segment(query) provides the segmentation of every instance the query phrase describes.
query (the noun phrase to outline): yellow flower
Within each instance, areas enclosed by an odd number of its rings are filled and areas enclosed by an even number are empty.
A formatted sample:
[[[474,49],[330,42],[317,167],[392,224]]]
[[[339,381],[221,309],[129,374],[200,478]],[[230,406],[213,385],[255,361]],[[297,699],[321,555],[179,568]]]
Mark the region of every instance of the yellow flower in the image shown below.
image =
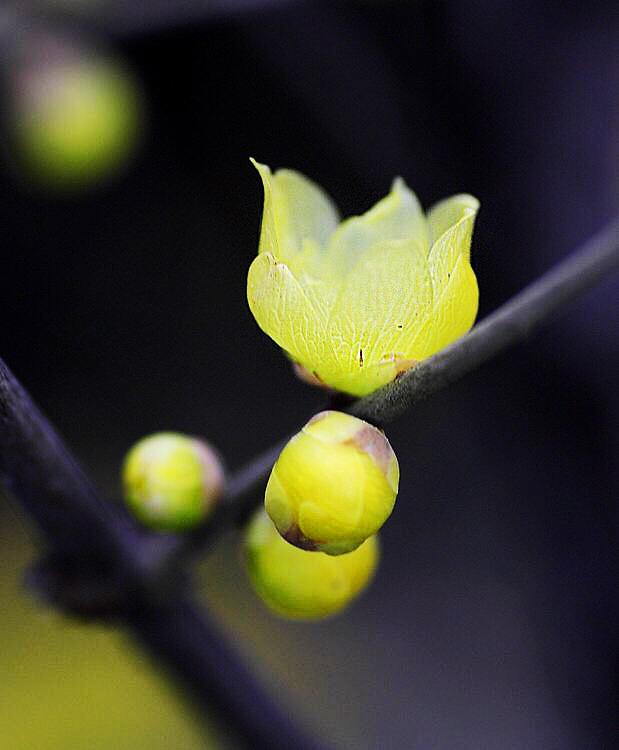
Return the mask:
[[[358,418],[336,411],[325,411],[316,415],[286,445],[272,469],[265,493],[265,508],[281,535],[292,544],[306,550],[316,550],[337,556],[351,551],[377,532],[392,512],[398,488],[399,470],[397,459],[387,439],[380,430]]]
[[[245,538],[246,563],[250,580],[256,592],[270,609],[287,618],[311,620],[321,619],[340,611],[354,599],[369,583],[377,566],[379,551],[378,537],[371,537],[355,551],[348,554],[332,557],[319,552],[310,552],[298,549],[283,540],[264,511],[258,511],[249,524]]]
[[[151,435],[138,441],[127,454],[123,467],[122,476],[125,501],[132,512],[144,525],[157,530],[181,531],[190,529],[205,519],[217,504],[223,490],[224,474],[219,458],[209,444],[204,441],[178,433],[163,432]]]
[[[259,251],[249,270],[247,290],[249,306],[260,327],[308,374],[329,387],[360,397],[393,380],[398,374],[441,349],[468,331],[476,318],[478,302],[477,280],[469,262],[473,226],[479,203],[471,195],[457,195],[440,202],[424,214],[415,195],[400,178],[395,180],[389,195],[364,214],[341,222],[332,201],[317,185],[293,170],[279,170],[273,175],[268,167],[254,162],[263,180],[265,196]]]

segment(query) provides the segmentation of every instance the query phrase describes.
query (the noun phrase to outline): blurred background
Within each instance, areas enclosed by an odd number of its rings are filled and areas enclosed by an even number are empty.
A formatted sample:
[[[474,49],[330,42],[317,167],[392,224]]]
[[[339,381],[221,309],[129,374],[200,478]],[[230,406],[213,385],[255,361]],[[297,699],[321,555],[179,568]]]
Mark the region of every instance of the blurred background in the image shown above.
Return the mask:
[[[619,14],[614,0],[563,3],[556,0],[435,0],[331,2],[42,0],[1,4],[0,13],[1,116],[0,243],[2,250],[0,352],[111,499],[119,500],[119,464],[131,442],[152,431],[172,429],[208,437],[233,469],[302,423],[323,405],[322,396],[291,377],[287,361],[257,328],[245,301],[246,272],[257,246],[263,191],[248,158],[298,169],[325,186],[346,215],[362,212],[386,193],[394,175],[403,175],[425,206],[451,193],[470,191],[482,200],[473,249],[483,316],[574,248],[619,211]],[[615,278],[591,292],[535,337],[410,412],[387,429],[403,473],[397,507],[383,534],[382,565],[371,589],[345,613],[320,625],[290,624],[272,617],[255,598],[242,571],[237,537],[226,537],[199,570],[200,589],[221,630],[289,711],[336,748],[583,750],[615,747],[619,729],[618,555],[619,281]],[[52,750],[229,747],[224,731],[209,721],[205,727],[128,639],[112,629],[76,624],[34,602],[22,588],[23,571],[36,555],[36,538],[9,498],[0,503],[0,729],[3,746],[12,750]]]

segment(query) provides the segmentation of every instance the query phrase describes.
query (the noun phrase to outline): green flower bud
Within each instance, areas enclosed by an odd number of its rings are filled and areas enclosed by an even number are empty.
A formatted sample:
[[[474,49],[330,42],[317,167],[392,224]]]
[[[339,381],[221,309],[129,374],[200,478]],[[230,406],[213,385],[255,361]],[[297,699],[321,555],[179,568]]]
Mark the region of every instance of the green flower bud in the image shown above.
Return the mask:
[[[140,127],[141,111],[140,95],[136,83],[127,69],[113,59],[91,57],[68,50],[52,49],[50,61],[35,58],[16,72],[13,89],[12,126],[19,164],[39,183],[56,188],[76,188],[96,183],[113,174],[124,164],[135,148]]]
[[[305,550],[318,550],[333,555],[350,552],[379,530],[391,513],[398,490],[399,470],[397,459],[385,435],[375,427],[353,416],[335,411],[325,411],[316,415],[287,444],[273,467],[266,489],[265,508],[281,535],[292,544]]]
[[[245,538],[246,564],[250,580],[256,592],[270,609],[282,616],[292,619],[318,620],[339,612],[351,602],[371,581],[377,565],[379,554],[379,545],[377,536],[370,537],[353,552],[335,557],[318,552],[310,552],[293,547],[281,537],[266,514],[261,509],[253,518],[248,526]]]
[[[222,493],[224,482],[224,474],[219,458],[213,449],[204,441],[177,433],[163,432],[143,438],[127,453],[122,473],[125,501],[133,513],[144,525],[157,530],[181,531],[190,529],[203,521],[210,513]]]

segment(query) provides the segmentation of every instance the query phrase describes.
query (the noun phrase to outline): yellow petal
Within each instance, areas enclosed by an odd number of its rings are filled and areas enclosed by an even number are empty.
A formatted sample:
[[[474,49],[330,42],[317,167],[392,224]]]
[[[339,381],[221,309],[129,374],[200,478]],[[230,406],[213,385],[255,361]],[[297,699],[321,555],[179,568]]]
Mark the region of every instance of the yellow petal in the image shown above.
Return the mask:
[[[406,343],[428,317],[432,309],[432,287],[427,262],[425,246],[420,240],[378,242],[364,253],[342,286],[327,325],[329,345],[325,350],[325,358],[313,367],[323,381],[336,388],[355,395],[363,395],[392,380],[397,373],[408,367],[410,354],[406,349]]]
[[[427,232],[426,219],[416,196],[399,177],[394,182],[389,194],[363,215],[352,217],[342,222],[329,240],[327,251],[330,267],[333,273],[342,275],[348,272],[362,256],[363,252],[379,241],[400,240],[415,240],[423,245],[427,245]]]
[[[268,167],[255,163],[264,183],[265,201],[259,255],[251,266],[248,281],[248,301],[258,324],[289,356],[325,385],[360,397],[393,380],[401,372],[441,349],[469,330],[474,321],[478,302],[477,283],[469,262],[472,231],[479,204],[471,195],[456,195],[435,205],[425,218],[416,197],[400,179],[394,182],[390,194],[362,216],[354,217],[337,226],[338,214],[327,196],[318,187],[296,172],[281,170],[272,176]]]
[[[473,196],[466,194],[459,194],[441,201],[433,206],[429,211],[427,216],[432,248],[446,244],[457,249],[457,254],[463,253],[468,259],[470,255],[470,247],[474,221],[479,208],[479,201]]]
[[[327,319],[331,301],[335,299],[337,289],[317,280],[302,285],[285,263],[279,262],[269,253],[261,253],[253,261],[248,272],[247,296],[250,309],[261,329],[294,359],[302,364],[311,372],[324,356],[328,346],[326,334]]]
[[[460,254],[447,283],[435,301],[430,317],[420,329],[411,344],[409,349],[416,353],[416,358],[423,359],[437,352],[465,334],[473,324],[478,310],[478,291],[477,280],[469,262],[464,256]]]
[[[433,310],[428,320],[414,337],[409,346],[405,347],[412,358],[422,359],[431,355],[454,341],[468,331],[474,322],[478,305],[478,289],[476,279],[469,262],[472,233],[479,203],[473,196],[462,194],[444,200],[434,206],[427,215],[432,244],[428,259],[433,291]]]
[[[329,237],[337,227],[339,220],[338,212],[331,200],[321,188],[298,172],[286,169],[279,170],[273,175],[268,166],[259,163],[252,159],[251,161],[259,172],[262,180],[265,194],[259,253],[269,252],[278,260],[294,265],[294,257],[303,253],[313,253],[325,246]]]

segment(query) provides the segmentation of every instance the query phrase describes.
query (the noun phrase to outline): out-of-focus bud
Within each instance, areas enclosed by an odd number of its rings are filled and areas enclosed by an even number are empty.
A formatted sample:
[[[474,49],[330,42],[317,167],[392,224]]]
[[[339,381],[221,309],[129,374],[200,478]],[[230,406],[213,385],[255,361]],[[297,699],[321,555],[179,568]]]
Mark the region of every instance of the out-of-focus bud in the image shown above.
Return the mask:
[[[144,525],[157,530],[181,531],[190,529],[205,520],[221,496],[224,484],[224,472],[216,452],[204,441],[177,433],[161,432],[144,438],[136,443],[126,456],[122,474],[125,501],[133,513]]]
[[[248,526],[245,538],[246,563],[250,579],[256,592],[269,608],[282,616],[292,619],[319,620],[339,612],[351,602],[368,584],[372,578],[377,565],[379,554],[378,537],[372,536],[353,552],[335,557],[318,552],[303,551],[291,545],[282,538],[265,512],[260,510],[255,515]]]
[[[136,82],[128,69],[117,59],[92,53],[62,40],[42,35],[28,42],[10,69],[10,106],[7,113],[14,146],[16,168],[39,184],[55,188],[75,189],[98,183],[116,174],[132,154],[137,144],[141,123],[141,96]]]
[[[348,553],[378,531],[392,511],[398,490],[399,470],[397,459],[386,436],[375,427],[353,416],[335,411],[325,411],[316,415],[287,444],[273,467],[266,489],[265,508],[281,535],[290,543],[304,550],[318,550],[333,555]]]

